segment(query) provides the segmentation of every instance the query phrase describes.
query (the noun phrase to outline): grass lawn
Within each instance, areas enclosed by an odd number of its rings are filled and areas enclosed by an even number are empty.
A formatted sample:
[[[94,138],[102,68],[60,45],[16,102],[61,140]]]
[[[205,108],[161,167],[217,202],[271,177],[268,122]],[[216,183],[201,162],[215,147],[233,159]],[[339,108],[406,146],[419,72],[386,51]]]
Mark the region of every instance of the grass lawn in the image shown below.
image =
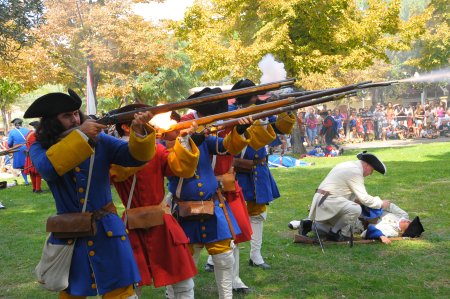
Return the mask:
[[[272,269],[266,271],[248,267],[249,243],[241,244],[241,279],[255,291],[245,298],[450,298],[450,219],[449,210],[450,186],[450,143],[431,143],[399,148],[372,149],[387,166],[388,171],[386,177],[376,173],[366,179],[366,186],[369,193],[394,202],[408,212],[411,217],[419,215],[426,231],[420,240],[394,242],[390,245],[376,244],[365,245],[357,244],[352,248],[342,245],[328,245],[324,255],[318,246],[294,244],[292,240],[295,232],[286,228],[289,221],[305,217],[315,189],[333,166],[340,162],[354,159],[357,151],[347,151],[344,156],[333,158],[310,158],[306,160],[316,162],[315,166],[285,169],[274,169],[272,173],[278,184],[282,196],[270,205],[264,231],[263,255],[267,263],[272,264]],[[0,201],[8,208],[0,212],[0,298],[57,298],[56,294],[43,290],[35,280],[33,270],[39,260],[45,236],[45,224],[47,217],[54,213],[54,205],[51,193],[33,194],[30,187],[20,186],[0,191]],[[199,265],[199,274],[196,279],[196,298],[217,298],[213,273],[203,271],[206,255],[204,250]],[[164,290],[146,287],[142,298],[163,298]]]

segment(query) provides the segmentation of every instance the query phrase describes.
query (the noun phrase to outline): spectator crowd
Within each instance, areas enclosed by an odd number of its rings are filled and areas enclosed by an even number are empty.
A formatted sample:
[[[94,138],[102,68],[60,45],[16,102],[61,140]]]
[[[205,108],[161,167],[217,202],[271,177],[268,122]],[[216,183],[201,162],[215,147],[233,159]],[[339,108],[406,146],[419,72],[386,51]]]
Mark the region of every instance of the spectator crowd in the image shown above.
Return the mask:
[[[339,144],[348,143],[362,143],[360,142],[379,140],[384,141],[393,139],[436,138],[440,136],[450,137],[450,111],[443,102],[437,105],[432,102],[425,105],[409,106],[405,107],[399,104],[393,104],[390,102],[385,105],[379,103],[370,107],[355,109],[356,108],[328,110],[325,105],[321,110],[317,107],[311,107],[298,112],[297,118],[300,129],[300,136],[303,137],[306,146],[314,146],[323,144],[332,145],[339,149]]]

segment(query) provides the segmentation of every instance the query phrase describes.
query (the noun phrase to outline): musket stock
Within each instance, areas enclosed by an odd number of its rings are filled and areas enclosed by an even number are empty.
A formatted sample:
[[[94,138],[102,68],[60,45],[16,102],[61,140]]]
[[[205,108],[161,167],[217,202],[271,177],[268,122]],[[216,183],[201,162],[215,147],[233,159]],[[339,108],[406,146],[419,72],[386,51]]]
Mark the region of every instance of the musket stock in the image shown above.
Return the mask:
[[[133,111],[114,114],[108,114],[97,121],[99,123],[107,125],[130,121],[134,119],[134,113],[149,111],[154,115],[184,108],[194,108],[195,106],[211,102],[243,96],[263,94],[269,91],[279,89],[283,87],[293,85],[295,82],[295,78],[290,78],[288,79],[274,82],[236,90],[233,90],[226,92],[189,99],[178,102],[145,108],[137,109]]]

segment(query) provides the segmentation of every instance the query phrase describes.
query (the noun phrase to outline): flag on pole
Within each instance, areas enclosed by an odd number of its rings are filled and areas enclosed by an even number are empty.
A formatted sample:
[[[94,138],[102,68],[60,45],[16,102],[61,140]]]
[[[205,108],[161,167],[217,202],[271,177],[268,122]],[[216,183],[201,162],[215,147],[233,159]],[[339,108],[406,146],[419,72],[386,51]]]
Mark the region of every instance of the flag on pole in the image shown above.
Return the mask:
[[[91,74],[90,66],[88,64],[87,69],[87,78],[86,89],[87,87],[86,96],[86,109],[87,115],[96,115],[97,111],[96,110],[95,99],[93,89],[92,75]]]

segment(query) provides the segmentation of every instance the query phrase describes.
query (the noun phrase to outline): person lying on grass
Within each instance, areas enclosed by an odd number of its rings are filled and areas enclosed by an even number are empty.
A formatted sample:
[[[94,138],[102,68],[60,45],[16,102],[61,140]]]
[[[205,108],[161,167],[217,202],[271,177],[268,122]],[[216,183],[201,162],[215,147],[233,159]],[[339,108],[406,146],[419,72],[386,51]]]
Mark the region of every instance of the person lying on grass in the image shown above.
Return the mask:
[[[389,238],[402,236],[403,237],[419,237],[424,230],[419,218],[420,217],[415,217],[413,221],[410,220],[408,214],[402,209],[390,201],[390,204],[384,209],[372,209],[362,206],[362,215],[364,220],[369,222],[367,229],[362,232],[361,237],[368,239],[378,239],[385,244],[389,244],[392,242]]]

